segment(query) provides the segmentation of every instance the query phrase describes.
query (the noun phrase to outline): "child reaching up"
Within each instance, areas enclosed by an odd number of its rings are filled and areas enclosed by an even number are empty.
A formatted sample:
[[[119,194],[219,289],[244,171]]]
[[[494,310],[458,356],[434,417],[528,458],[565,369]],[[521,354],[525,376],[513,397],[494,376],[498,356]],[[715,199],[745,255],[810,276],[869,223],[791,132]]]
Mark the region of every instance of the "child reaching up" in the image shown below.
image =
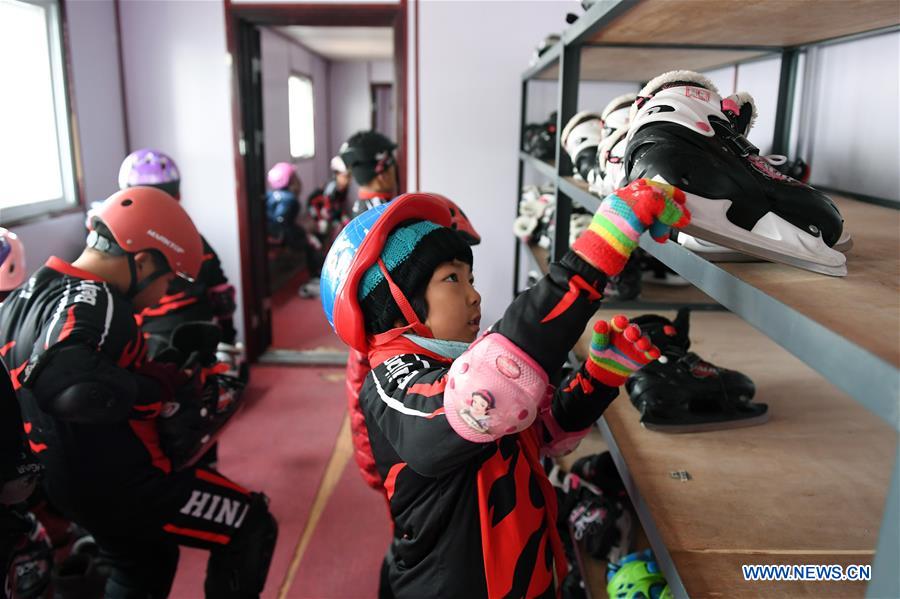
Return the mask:
[[[565,557],[556,529],[556,497],[539,461],[542,455],[560,455],[572,450],[617,394],[629,374],[660,355],[657,349],[623,315],[595,325],[589,360],[554,388],[551,384],[591,316],[598,310],[607,278],[620,272],[644,230],[664,242],[670,227],[682,227],[690,220],[682,191],[640,179],[604,199],[589,228],[539,283],[515,299],[498,322],[479,338],[481,298],[474,286],[472,251],[466,241],[478,235],[456,204],[436,194],[410,193],[363,213],[345,228],[330,250],[322,275],[322,300],[326,315],[340,337],[353,348],[367,354],[373,370],[366,378],[359,398],[374,459],[388,499],[395,532],[382,568],[380,597],[553,597],[566,572]]]

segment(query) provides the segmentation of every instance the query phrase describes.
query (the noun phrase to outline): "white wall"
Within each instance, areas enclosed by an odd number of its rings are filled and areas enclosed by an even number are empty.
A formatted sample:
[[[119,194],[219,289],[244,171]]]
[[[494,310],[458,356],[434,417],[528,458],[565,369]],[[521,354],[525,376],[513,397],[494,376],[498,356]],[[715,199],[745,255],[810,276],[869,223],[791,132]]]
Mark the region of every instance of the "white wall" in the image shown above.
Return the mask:
[[[900,32],[853,42],[838,44],[821,49],[818,55],[819,86],[810,91],[817,105],[811,135],[812,182],[846,190],[852,190],[900,202],[900,98]]]
[[[124,134],[119,79],[113,0],[98,0],[90,2],[69,2],[66,6],[72,79],[70,93],[78,125],[78,145],[84,177],[85,203],[102,200],[117,189],[118,167],[125,154]],[[32,273],[52,255],[69,260],[74,259],[85,245],[84,214],[74,213],[13,228],[26,247],[27,269]]]
[[[521,76],[537,43],[549,33],[564,29],[566,12],[582,12],[578,2],[535,1],[516,6],[500,1],[474,2],[422,2],[418,3],[419,19],[420,169],[419,189],[443,193],[461,205],[482,234],[483,241],[475,250],[475,273],[477,286],[483,297],[484,322],[487,327],[500,316],[511,299],[513,256],[512,216],[516,177]]]
[[[143,1],[120,3],[129,130],[133,147],[155,147],[170,153],[177,162],[182,176],[181,191],[183,204],[219,256],[229,280],[237,289],[238,302],[241,297],[241,286],[237,216],[231,104],[231,67],[226,47],[224,9],[221,2],[186,2]],[[235,313],[236,327],[243,332],[242,312],[239,308]]]
[[[330,107],[327,61],[322,57],[270,30],[261,28],[261,37],[263,104],[263,118],[265,134],[265,162],[267,169],[277,162],[293,162],[297,167],[297,173],[303,185],[302,199],[315,188],[325,183],[329,177],[330,141],[328,132]],[[314,99],[315,155],[312,159],[292,159],[290,153],[288,83],[289,76],[294,72],[309,76],[313,81]]]

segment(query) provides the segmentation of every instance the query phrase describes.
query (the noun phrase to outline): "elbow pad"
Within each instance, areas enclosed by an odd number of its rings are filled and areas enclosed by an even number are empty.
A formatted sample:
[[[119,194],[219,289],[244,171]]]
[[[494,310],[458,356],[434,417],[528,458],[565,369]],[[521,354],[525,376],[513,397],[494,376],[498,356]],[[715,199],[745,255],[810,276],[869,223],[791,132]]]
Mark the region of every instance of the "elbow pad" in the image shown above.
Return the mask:
[[[449,424],[462,438],[477,443],[486,443],[526,429],[535,421],[548,387],[548,377],[535,360],[505,337],[497,333],[489,333],[477,340],[450,367],[444,398],[445,413]]]
[[[125,420],[138,396],[137,382],[131,373],[113,364],[109,358],[85,346],[73,345],[54,350],[51,355],[44,358],[44,363],[29,386],[42,410],[62,420],[83,423],[101,423]]]

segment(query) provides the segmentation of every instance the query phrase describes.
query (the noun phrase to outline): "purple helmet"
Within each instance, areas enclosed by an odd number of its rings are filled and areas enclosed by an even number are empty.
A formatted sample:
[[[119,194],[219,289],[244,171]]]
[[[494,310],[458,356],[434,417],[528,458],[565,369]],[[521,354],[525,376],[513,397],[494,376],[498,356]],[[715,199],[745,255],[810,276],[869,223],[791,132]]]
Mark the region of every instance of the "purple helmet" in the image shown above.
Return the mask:
[[[127,156],[120,167],[119,176],[119,185],[120,189],[136,186],[150,186],[159,188],[177,198],[179,192],[180,176],[178,168],[174,160],[164,153],[153,149],[144,148],[133,152]]]
[[[296,173],[296,167],[292,164],[285,162],[278,162],[268,172],[267,179],[270,186],[273,190],[279,190],[284,189],[289,185],[291,178]]]

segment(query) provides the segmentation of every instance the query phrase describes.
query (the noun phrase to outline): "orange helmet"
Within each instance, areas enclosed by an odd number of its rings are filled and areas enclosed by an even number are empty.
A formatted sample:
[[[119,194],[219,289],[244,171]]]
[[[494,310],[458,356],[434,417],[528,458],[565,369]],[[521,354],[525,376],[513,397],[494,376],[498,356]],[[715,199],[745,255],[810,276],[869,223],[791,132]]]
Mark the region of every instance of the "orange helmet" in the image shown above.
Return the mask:
[[[178,201],[162,190],[150,187],[136,186],[114,193],[97,208],[88,227],[92,232],[98,219],[108,228],[115,241],[125,253],[132,254],[143,251],[155,250],[162,254],[172,271],[182,278],[192,281],[197,277],[203,258],[203,246],[201,237],[190,217]]]

